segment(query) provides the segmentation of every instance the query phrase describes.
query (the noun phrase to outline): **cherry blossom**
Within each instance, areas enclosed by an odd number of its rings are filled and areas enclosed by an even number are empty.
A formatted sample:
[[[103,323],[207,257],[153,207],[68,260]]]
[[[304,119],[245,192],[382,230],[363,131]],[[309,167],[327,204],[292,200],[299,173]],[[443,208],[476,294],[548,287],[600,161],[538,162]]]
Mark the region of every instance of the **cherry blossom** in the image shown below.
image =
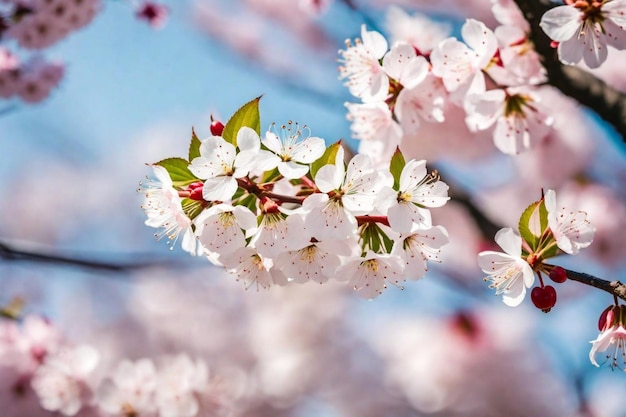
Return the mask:
[[[309,245],[297,250],[290,250],[279,255],[275,260],[276,267],[281,269],[290,281],[301,283],[309,281],[313,281],[321,284],[336,276],[336,269],[340,266],[342,262],[339,256],[347,256],[351,255],[351,246],[349,241],[329,239],[324,241],[314,241]]]
[[[398,123],[394,120],[392,113],[388,105],[383,102],[373,102],[369,103],[344,103],[348,110],[347,118],[352,122],[350,127],[353,137],[362,141],[381,142],[383,138],[387,149],[394,149],[400,142],[402,135],[402,129]],[[391,156],[389,154],[386,159]]]
[[[522,256],[522,238],[510,228],[505,228],[498,231],[494,239],[505,252],[485,251],[479,253],[478,258],[478,263],[481,269],[488,275],[485,279],[491,282],[490,288],[496,289],[496,295],[503,294],[503,302],[509,306],[518,306],[523,300],[526,293],[526,288],[530,288],[534,284],[535,278],[533,270]]]
[[[135,362],[125,360],[119,363],[112,375],[110,379],[105,379],[100,385],[96,393],[97,401],[100,408],[106,412],[114,415],[121,414],[136,414],[140,415],[152,413],[157,410],[154,401],[154,397],[157,379],[156,378],[156,369],[153,362],[149,359],[141,359]]]
[[[242,280],[247,290],[255,284],[257,291],[261,288],[266,289],[274,284],[283,285],[287,283],[287,279],[281,270],[276,268],[272,268],[274,263],[271,259],[266,258],[259,254],[257,250],[251,247],[244,247],[231,253],[220,256],[219,260],[229,272],[237,277],[237,281]]]
[[[486,68],[491,61],[497,49],[497,40],[493,32],[482,23],[473,19],[468,19],[462,28],[462,36],[465,44],[453,38],[449,38],[440,43],[431,53],[432,73],[443,79],[443,83],[448,91],[453,92],[457,91],[456,97],[459,102],[465,94],[485,92],[485,81],[481,70]]]
[[[427,174],[426,160],[409,160],[402,170],[399,181],[399,190],[394,190],[389,187],[385,188],[381,193],[382,206],[387,208],[388,221],[392,229],[400,233],[406,233],[411,231],[415,225],[428,229],[432,224],[430,213],[425,207],[442,207],[449,199],[447,192],[449,187],[440,180],[437,174]]]
[[[218,136],[212,136],[204,140],[200,147],[200,157],[194,158],[189,166],[189,170],[199,178],[204,180],[203,193],[203,198],[208,201],[228,201],[238,188],[237,179],[245,177],[252,168],[263,169],[270,169],[275,167],[278,162],[277,158],[269,152],[260,150],[260,139],[256,132],[248,127],[242,127],[237,134],[237,141],[238,153],[235,146]],[[251,165],[251,161],[255,161],[255,166]]]
[[[389,80],[379,61],[387,53],[388,44],[385,38],[379,33],[375,31],[367,31],[364,24],[361,30],[361,40],[357,39],[354,45],[347,41],[345,50],[340,50],[341,60],[340,58],[341,66],[339,67],[340,79],[347,79],[345,84],[349,89],[351,94],[362,99],[364,102],[379,101],[383,100],[388,94],[389,84]]]
[[[281,159],[277,164],[278,171],[286,178],[291,179],[299,178],[305,175],[309,169],[307,165],[313,162],[322,156],[326,148],[324,140],[317,137],[306,137],[303,141],[299,141],[308,129],[306,126],[301,127],[296,123],[289,121],[287,124],[282,126],[279,133],[281,137],[272,131],[267,132],[262,142],[268,149],[276,154]]]
[[[145,222],[147,226],[164,229],[156,235],[159,238],[167,237],[169,244],[174,245],[182,233],[182,248],[186,251],[192,254],[196,254],[199,249],[192,226],[192,222],[183,210],[178,192],[173,187],[172,181],[166,169],[158,165],[152,165],[153,172],[156,178],[148,180],[139,190],[145,194],[145,201],[142,207],[148,218]]]
[[[467,114],[466,121],[470,130],[484,130],[496,124],[493,135],[495,146],[504,153],[514,155],[529,149],[533,142],[537,143],[547,134],[552,123],[553,119],[543,113],[543,109],[537,105],[539,98],[523,87],[504,89],[493,89],[480,94],[473,94],[468,96],[465,102],[465,107]]]
[[[57,411],[63,415],[72,416],[76,414],[86,402],[85,397],[87,393],[86,379],[95,368],[99,360],[99,354],[94,348],[85,345],[73,348],[65,347],[53,355],[48,357],[42,366],[37,369],[32,381],[33,388],[40,399],[42,408],[51,411]]]
[[[607,352],[605,360],[609,362],[611,368],[618,368],[626,371],[626,306],[614,306],[606,311],[606,315],[604,322],[600,321],[602,325],[600,333],[596,340],[590,341],[593,345],[590,351],[589,356],[591,363],[599,368],[600,365],[595,358],[599,352]]]
[[[323,240],[329,237],[338,238],[348,238],[356,232],[357,222],[355,216],[366,214],[373,210],[377,192],[382,185],[379,175],[372,167],[371,160],[365,155],[359,154],[352,158],[346,170],[343,160],[343,149],[339,148],[334,165],[328,164],[320,168],[315,177],[315,182],[321,193],[314,194],[305,199],[303,206],[306,216],[306,223],[316,239]]]
[[[412,278],[417,279],[422,278],[427,270],[427,261],[440,262],[439,256],[442,247],[449,243],[448,233],[445,228],[441,226],[435,226],[428,229],[422,229],[415,227],[413,231],[409,233],[401,235],[394,243],[392,254],[399,256],[405,263],[405,270],[410,272]]]
[[[338,280],[347,281],[359,295],[367,299],[371,299],[376,297],[381,294],[387,287],[387,283],[397,286],[402,282],[406,280],[404,273],[404,266],[402,260],[399,256],[387,254],[378,254],[370,251],[363,257],[353,257],[346,260],[343,265],[338,268],[336,274]]]
[[[423,81],[413,88],[404,88],[399,92],[394,111],[403,129],[408,135],[417,132],[422,123],[422,120],[433,123],[442,123],[445,119],[444,112],[446,101],[448,95],[442,83],[441,79],[430,74],[428,74]]]
[[[585,64],[591,68],[597,68],[606,60],[608,52],[606,47],[609,45],[619,50],[626,49],[626,34],[623,29],[626,24],[626,0],[613,0],[598,2],[585,0],[576,3],[554,7],[546,12],[541,19],[540,26],[549,37],[558,43],[558,57],[564,63],[572,65],[584,60]]]
[[[548,190],[545,195],[545,205],[548,212],[548,222],[557,244],[560,249],[569,254],[574,255],[578,253],[581,248],[588,247],[594,239],[595,228],[587,219],[587,213],[582,211],[572,212],[567,212],[565,208],[557,209],[556,194],[554,190]]]
[[[194,219],[194,223],[196,228],[194,233],[203,247],[208,250],[221,254],[227,254],[245,246],[246,244],[244,231],[256,229],[257,225],[257,220],[255,214],[246,207],[240,206],[233,206],[229,204],[218,204],[205,210]]]

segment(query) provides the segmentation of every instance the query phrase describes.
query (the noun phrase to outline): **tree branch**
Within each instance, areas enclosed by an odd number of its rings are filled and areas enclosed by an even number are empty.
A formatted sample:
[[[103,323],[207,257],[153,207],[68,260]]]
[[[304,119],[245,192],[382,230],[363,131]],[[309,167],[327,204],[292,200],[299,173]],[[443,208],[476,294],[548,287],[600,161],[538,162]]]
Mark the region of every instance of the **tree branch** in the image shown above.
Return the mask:
[[[33,262],[79,267],[95,270],[110,272],[128,272],[140,269],[158,266],[173,266],[173,261],[159,261],[151,260],[119,263],[67,256],[56,253],[49,252],[49,253],[33,250],[19,249],[5,242],[0,242],[0,259],[8,261],[20,261]]]
[[[604,120],[612,125],[621,136],[623,141],[626,142],[626,95],[610,86],[595,76],[575,66],[564,65],[558,60],[557,51],[551,45],[551,40],[543,31],[539,25],[541,18],[545,12],[557,5],[547,0],[514,0],[531,26],[530,39],[533,43],[537,52],[542,58],[543,64],[547,71],[548,83],[558,89],[564,94],[576,100],[583,105],[588,107]]]
[[[609,293],[625,301],[626,301],[626,285],[617,280],[613,281],[609,281],[598,278],[592,275],[565,269],[568,279],[575,281],[591,286]],[[547,265],[545,266],[553,267],[553,265]]]

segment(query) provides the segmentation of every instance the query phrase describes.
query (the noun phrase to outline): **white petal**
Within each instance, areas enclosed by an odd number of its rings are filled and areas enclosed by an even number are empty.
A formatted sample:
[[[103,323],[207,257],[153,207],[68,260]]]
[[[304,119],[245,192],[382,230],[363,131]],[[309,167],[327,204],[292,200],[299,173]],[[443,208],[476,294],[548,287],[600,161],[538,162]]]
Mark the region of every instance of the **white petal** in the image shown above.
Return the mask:
[[[493,32],[482,23],[474,19],[468,19],[462,28],[462,33],[463,39],[467,44],[471,48],[479,55],[478,68],[484,68],[492,59],[497,49],[497,40]]]
[[[567,5],[563,5],[548,10],[541,18],[540,26],[551,39],[560,42],[565,41],[575,36],[582,22],[581,19],[581,12],[577,8]]]
[[[297,144],[291,154],[292,159],[297,162],[309,164],[315,161],[321,157],[324,153],[326,149],[326,145],[324,140],[320,138],[316,137],[310,137],[305,140]]]
[[[503,228],[498,231],[495,236],[495,240],[502,249],[508,254],[514,257],[520,257],[522,250],[522,238],[511,228]]]
[[[263,145],[264,145],[273,152],[279,155],[283,153],[284,148],[282,143],[280,139],[277,135],[272,132],[268,131],[262,141]]]
[[[363,44],[366,48],[371,53],[374,58],[379,59],[387,52],[388,44],[384,36],[378,32],[374,31],[367,31],[365,25],[362,25],[361,32],[361,37]]]
[[[290,161],[286,162],[280,162],[278,165],[278,170],[285,178],[290,179],[295,179],[303,177],[308,172],[309,168],[307,165],[303,165],[298,163],[294,161]]]
[[[236,140],[238,148],[242,151],[250,150],[253,151],[258,151],[260,148],[260,138],[256,131],[249,127],[243,126],[245,127],[241,127],[237,134],[237,138]]]
[[[406,163],[401,173],[399,184],[399,191],[405,191],[412,190],[423,180],[427,173],[425,160],[419,160],[419,161],[412,159]]]
[[[227,201],[231,199],[238,187],[236,179],[230,176],[221,176],[219,177],[210,178],[205,181],[203,188],[203,198],[208,201]]]
[[[337,190],[341,187],[343,180],[343,170],[335,165],[328,164],[320,168],[316,174],[315,178],[315,182],[318,189],[324,193],[329,192],[333,190]]]
[[[583,54],[583,48],[577,37],[573,37],[568,40],[560,42],[557,49],[558,55],[560,61],[566,64],[573,65],[581,61]]]

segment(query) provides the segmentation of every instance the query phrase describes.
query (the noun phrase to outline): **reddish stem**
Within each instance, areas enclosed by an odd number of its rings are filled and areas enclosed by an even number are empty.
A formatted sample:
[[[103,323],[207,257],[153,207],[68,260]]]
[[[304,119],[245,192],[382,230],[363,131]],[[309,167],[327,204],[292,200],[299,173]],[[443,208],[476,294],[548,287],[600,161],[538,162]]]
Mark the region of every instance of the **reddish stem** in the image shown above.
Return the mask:
[[[390,226],[388,220],[387,216],[375,216],[364,215],[360,216],[356,216],[357,221],[359,226],[360,226],[366,223],[380,223],[387,226]]]

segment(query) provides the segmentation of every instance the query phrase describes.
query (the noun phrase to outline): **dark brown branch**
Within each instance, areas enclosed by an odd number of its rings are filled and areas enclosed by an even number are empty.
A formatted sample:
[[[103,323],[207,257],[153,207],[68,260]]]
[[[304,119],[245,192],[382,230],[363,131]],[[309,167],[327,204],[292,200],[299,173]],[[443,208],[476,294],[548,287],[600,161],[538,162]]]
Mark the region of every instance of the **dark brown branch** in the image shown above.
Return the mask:
[[[575,66],[564,65],[558,60],[557,51],[551,45],[551,40],[543,31],[539,25],[541,18],[546,11],[553,7],[559,5],[546,0],[515,0],[531,27],[530,39],[533,43],[537,52],[541,57],[548,76],[548,83],[558,89],[564,94],[576,100],[593,111],[604,120],[612,125],[626,143],[626,95],[610,86],[595,76]]]
[[[110,272],[128,272],[141,269],[159,266],[171,266],[175,263],[171,261],[158,261],[152,260],[128,262],[120,262],[120,263],[104,261],[67,256],[56,253],[34,250],[19,249],[5,242],[0,242],[0,259],[7,261],[21,261],[78,267],[94,270]]]
[[[626,285],[617,280],[613,281],[609,281],[598,278],[592,275],[565,269],[568,279],[575,281],[591,286],[609,293],[625,301],[626,301]],[[553,265],[545,265],[549,267]]]

